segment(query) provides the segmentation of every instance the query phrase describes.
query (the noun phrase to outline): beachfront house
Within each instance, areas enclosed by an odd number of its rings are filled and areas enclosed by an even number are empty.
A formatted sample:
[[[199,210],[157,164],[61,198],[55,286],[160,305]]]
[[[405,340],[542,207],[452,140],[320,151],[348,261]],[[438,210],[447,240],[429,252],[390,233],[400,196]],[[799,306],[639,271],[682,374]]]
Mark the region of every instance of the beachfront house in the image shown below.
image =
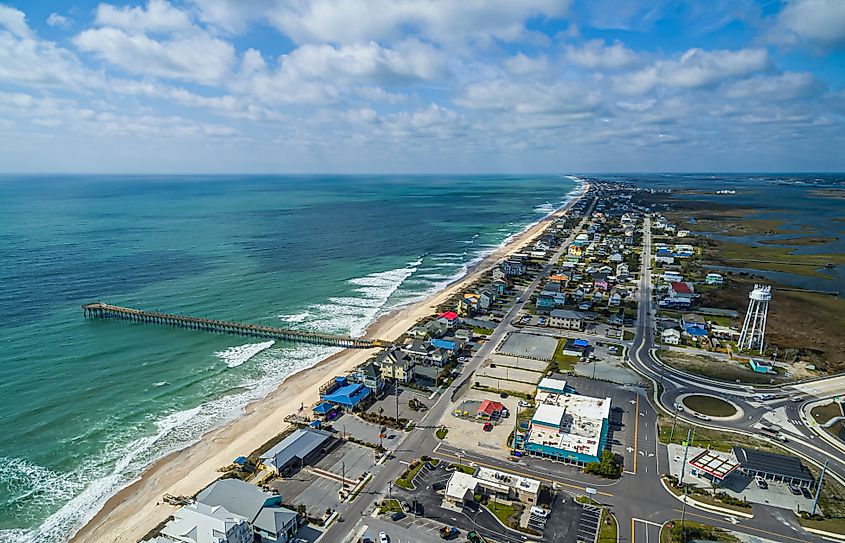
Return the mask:
[[[415,360],[411,357],[404,353],[397,347],[387,349],[378,354],[375,360],[376,365],[380,367],[382,377],[386,379],[392,379],[404,384],[406,384],[412,380],[414,375]]]
[[[520,276],[524,274],[526,270],[525,264],[519,260],[514,259],[510,259],[502,263],[500,267],[506,276]]]
[[[300,525],[297,512],[282,506],[282,496],[262,491],[256,486],[241,480],[233,479],[221,479],[213,483],[197,495],[197,503],[213,508],[221,507],[234,514],[247,519],[260,543],[287,543],[295,538]]]
[[[169,543],[173,542],[186,543],[252,543],[254,538],[252,526],[245,517],[228,511],[225,507],[219,506],[214,507],[204,504],[196,503],[184,506],[173,514],[173,519],[168,521],[161,530],[161,536],[151,542]]]
[[[323,402],[336,405],[350,411],[361,409],[367,406],[370,399],[374,397],[374,393],[371,389],[360,382],[354,382],[345,376],[339,376],[320,387],[320,397]]]
[[[286,475],[301,469],[318,458],[325,452],[332,442],[332,435],[328,432],[316,429],[306,428],[300,428],[295,431],[263,454],[259,458],[261,465],[279,475]]]

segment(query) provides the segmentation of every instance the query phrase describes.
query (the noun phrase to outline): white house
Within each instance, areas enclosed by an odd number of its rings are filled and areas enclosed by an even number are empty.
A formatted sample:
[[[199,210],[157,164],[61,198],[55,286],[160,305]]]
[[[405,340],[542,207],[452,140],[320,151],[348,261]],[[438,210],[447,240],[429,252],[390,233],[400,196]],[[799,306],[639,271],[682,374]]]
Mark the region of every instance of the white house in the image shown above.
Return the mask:
[[[705,283],[709,285],[722,285],[724,281],[723,276],[717,273],[708,273],[705,278]]]
[[[252,527],[245,517],[231,512],[222,506],[211,506],[200,503],[194,503],[181,508],[174,513],[173,519],[168,522],[161,531],[161,535],[175,542],[186,543],[252,543],[254,537]]]
[[[662,332],[661,337],[662,342],[666,344],[675,345],[679,345],[681,337],[681,332],[674,328],[667,328]]]

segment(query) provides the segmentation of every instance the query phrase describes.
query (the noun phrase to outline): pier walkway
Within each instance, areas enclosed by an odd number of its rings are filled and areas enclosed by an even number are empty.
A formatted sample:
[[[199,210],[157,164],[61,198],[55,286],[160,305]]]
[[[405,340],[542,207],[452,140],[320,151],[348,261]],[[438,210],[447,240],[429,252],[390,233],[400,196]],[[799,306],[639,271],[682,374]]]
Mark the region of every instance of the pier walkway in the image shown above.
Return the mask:
[[[202,331],[285,341],[326,345],[348,348],[371,348],[389,345],[390,342],[374,339],[366,339],[294,330],[276,327],[258,325],[147,311],[97,302],[82,306],[86,318],[114,319],[147,324],[163,325]]]

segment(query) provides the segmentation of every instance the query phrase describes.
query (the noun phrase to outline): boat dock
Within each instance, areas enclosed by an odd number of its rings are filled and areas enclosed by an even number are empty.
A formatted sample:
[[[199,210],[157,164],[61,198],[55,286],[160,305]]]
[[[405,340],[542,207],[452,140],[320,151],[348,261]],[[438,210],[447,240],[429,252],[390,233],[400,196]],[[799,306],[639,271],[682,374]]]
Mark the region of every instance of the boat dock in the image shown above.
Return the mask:
[[[313,332],[309,332],[276,327],[226,321],[148,311],[118,306],[98,302],[82,305],[85,318],[114,319],[146,324],[162,325],[201,331],[284,341],[327,345],[348,348],[359,348],[363,349],[381,347],[391,343],[375,339],[366,339]]]

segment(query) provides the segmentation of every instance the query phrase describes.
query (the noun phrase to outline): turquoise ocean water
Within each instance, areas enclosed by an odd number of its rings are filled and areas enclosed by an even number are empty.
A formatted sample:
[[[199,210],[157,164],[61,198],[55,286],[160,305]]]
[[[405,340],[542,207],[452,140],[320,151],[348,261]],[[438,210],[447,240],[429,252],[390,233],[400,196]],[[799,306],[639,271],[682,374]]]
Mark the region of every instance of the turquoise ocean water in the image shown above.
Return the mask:
[[[268,393],[292,372],[310,366],[335,351],[324,347],[265,342],[167,328],[83,320],[80,304],[97,300],[135,307],[250,322],[358,335],[379,315],[438,290],[464,273],[473,262],[565,202],[579,186],[578,179],[563,176],[457,177],[202,176],[156,177],[83,176],[0,177],[0,436],[0,542],[64,542],[105,500],[134,479],[156,458],[191,443],[206,431],[236,417],[245,404]]]

